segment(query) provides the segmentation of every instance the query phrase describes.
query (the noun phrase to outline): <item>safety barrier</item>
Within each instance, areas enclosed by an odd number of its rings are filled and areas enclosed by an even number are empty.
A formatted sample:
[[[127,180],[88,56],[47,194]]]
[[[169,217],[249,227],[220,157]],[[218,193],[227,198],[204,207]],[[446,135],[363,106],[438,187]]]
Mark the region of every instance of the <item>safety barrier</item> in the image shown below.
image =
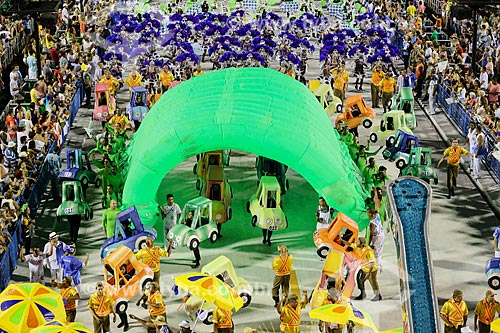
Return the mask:
[[[22,233],[22,229],[21,224],[22,222],[20,218],[17,223],[17,227],[14,232],[10,235],[12,242],[7,246],[8,250],[4,252],[4,253],[0,260],[0,291],[5,289],[9,283],[11,279],[11,274],[16,268],[18,258],[19,254],[19,244]]]
[[[22,229],[20,220],[18,223],[18,227],[11,236],[12,240],[8,247],[8,249],[0,260],[0,291],[5,289],[10,281],[12,272],[15,270],[17,261],[19,254],[19,244],[21,241]],[[34,218],[44,194],[51,176],[49,166],[44,162],[41,167],[37,180],[30,190],[30,194],[27,201],[29,208],[30,206],[31,217]],[[67,136],[84,98],[84,92],[83,85],[79,82],[78,87],[68,111],[70,114],[63,127],[62,140],[60,140],[60,149],[65,144]],[[52,152],[58,143],[55,139],[48,151],[49,153]]]
[[[460,131],[462,135],[466,137],[468,133],[469,123],[476,121],[473,117],[473,113],[468,111],[468,109],[459,101],[453,98],[450,91],[445,88],[440,84],[438,84],[437,98],[437,102],[450,117]],[[485,163],[494,174],[499,181],[500,179],[500,162],[493,155],[497,141],[495,134],[487,127],[481,124],[483,133],[485,134],[485,142],[486,154],[484,158],[483,157]]]

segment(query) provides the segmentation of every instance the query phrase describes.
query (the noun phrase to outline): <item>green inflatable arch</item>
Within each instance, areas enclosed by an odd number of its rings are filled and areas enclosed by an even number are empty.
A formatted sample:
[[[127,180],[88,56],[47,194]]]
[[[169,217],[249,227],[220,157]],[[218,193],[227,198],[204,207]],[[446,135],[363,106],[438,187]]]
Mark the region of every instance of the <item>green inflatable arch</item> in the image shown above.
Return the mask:
[[[128,172],[123,194],[124,206],[136,205],[146,224],[156,224],[157,205],[155,199],[158,188],[165,175],[178,164],[199,153],[221,149],[241,150],[274,159],[292,168],[302,175],[329,204],[358,222],[361,231],[370,223],[366,214],[365,200],[367,195],[363,188],[359,171],[349,156],[346,146],[341,142],[328,117],[314,95],[301,83],[273,69],[257,68],[232,68],[212,72],[190,79],[164,94],[152,109],[142,123],[131,144],[129,151]],[[158,231],[163,230],[163,226],[155,225]]]

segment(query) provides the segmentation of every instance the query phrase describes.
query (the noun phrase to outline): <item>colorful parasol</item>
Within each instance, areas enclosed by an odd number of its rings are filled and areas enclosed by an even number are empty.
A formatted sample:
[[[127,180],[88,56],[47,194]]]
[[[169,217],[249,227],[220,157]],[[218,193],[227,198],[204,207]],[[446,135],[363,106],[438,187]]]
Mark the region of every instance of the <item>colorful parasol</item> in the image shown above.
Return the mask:
[[[354,323],[357,326],[361,326],[371,328],[375,332],[379,332],[372,319],[369,314],[361,310],[354,308],[351,304],[347,303],[341,304],[328,304],[310,311],[308,315],[312,318],[319,319],[323,321],[328,322],[340,324],[346,324],[350,321]]]
[[[64,322],[66,321],[64,306],[61,295],[51,289],[46,287],[39,283],[22,283],[20,284],[10,284],[0,295],[0,328],[8,332],[28,332],[32,329],[43,325],[50,321],[57,320]]]
[[[235,309],[237,312],[243,305],[243,300],[231,287],[216,277],[207,274],[197,273],[190,273],[175,277],[175,284],[179,287],[187,291],[191,294],[199,297],[206,302],[215,304],[217,306],[229,310]]]
[[[380,331],[379,333],[401,333],[405,332],[403,330],[403,328],[395,328],[397,329],[392,329],[384,331]]]
[[[93,330],[88,329],[86,326],[81,323],[75,322],[68,323],[64,324],[55,320],[37,328],[31,330],[30,333],[93,333]]]

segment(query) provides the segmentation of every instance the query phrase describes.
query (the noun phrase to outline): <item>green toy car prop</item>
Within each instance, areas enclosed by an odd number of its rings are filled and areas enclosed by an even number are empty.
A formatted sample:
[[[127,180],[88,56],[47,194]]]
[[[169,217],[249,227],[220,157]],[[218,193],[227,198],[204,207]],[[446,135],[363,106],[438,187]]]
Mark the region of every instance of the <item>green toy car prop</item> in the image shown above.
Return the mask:
[[[62,202],[57,209],[56,215],[59,222],[65,217],[71,216],[78,215],[82,216],[85,220],[89,220],[93,218],[93,211],[89,204],[85,199],[83,192],[82,185],[79,181],[64,181],[62,184]]]
[[[196,249],[202,241],[209,239],[211,243],[215,243],[218,238],[217,223],[211,219],[212,213],[212,200],[202,197],[198,197],[187,202],[186,203],[182,211],[179,224],[170,229],[168,237],[172,242],[173,248],[184,246],[186,246],[191,250]]]
[[[417,148],[412,148],[410,152],[408,160],[408,165],[401,172],[401,176],[413,176],[421,179],[429,183],[432,179],[435,185],[439,184],[438,183],[438,177],[432,165],[432,150],[429,148],[425,148],[419,147]]]

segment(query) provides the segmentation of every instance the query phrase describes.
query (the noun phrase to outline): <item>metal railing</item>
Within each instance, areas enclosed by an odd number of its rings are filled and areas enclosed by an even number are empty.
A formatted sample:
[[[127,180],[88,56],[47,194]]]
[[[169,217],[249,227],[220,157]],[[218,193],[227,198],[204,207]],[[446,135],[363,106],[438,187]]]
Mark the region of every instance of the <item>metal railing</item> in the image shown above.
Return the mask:
[[[469,123],[477,121],[473,118],[474,114],[471,109],[465,107],[460,101],[451,97],[453,97],[450,91],[441,84],[438,83],[437,102],[441,107],[449,116],[464,137],[467,137],[469,127]],[[485,142],[486,154],[483,160],[488,167],[500,182],[500,161],[493,156],[493,152],[496,150],[495,145],[497,141],[496,136],[490,129],[482,124],[479,125],[482,126],[482,131],[485,135]],[[453,103],[449,103],[446,101],[452,101],[449,99],[453,99]]]

